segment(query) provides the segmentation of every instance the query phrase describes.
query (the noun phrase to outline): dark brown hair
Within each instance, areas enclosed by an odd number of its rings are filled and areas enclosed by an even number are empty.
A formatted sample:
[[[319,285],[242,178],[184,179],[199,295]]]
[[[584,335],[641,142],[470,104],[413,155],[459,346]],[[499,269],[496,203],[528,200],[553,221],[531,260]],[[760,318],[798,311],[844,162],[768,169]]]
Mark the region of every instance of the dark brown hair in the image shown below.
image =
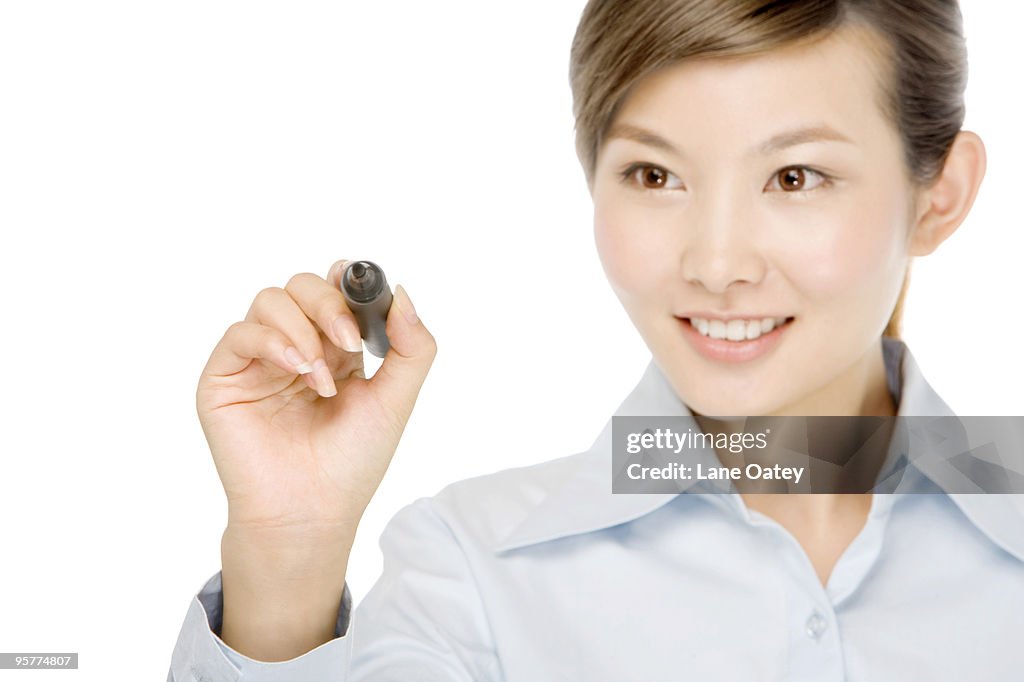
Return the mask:
[[[840,27],[854,23],[874,29],[884,72],[879,74],[879,107],[900,134],[908,179],[920,188],[936,181],[964,118],[964,93],[967,77],[967,58],[959,4],[954,0],[590,0],[584,9],[571,47],[570,70],[577,150],[588,184],[592,184],[598,152],[608,129],[633,85],[653,71],[688,58],[754,55],[797,42],[821,39]],[[909,266],[898,300],[883,334],[899,338],[903,304],[909,281]]]

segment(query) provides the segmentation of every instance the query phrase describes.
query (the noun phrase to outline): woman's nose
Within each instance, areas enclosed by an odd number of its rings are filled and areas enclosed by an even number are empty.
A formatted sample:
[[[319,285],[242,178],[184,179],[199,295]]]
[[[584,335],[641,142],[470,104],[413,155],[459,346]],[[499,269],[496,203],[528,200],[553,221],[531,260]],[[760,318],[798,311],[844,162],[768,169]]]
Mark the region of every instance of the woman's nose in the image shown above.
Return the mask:
[[[752,209],[733,193],[720,192],[711,200],[691,205],[694,210],[681,228],[681,263],[682,275],[688,282],[702,287],[711,293],[722,293],[738,282],[757,283],[763,277],[765,268],[763,258],[757,245],[756,224]]]

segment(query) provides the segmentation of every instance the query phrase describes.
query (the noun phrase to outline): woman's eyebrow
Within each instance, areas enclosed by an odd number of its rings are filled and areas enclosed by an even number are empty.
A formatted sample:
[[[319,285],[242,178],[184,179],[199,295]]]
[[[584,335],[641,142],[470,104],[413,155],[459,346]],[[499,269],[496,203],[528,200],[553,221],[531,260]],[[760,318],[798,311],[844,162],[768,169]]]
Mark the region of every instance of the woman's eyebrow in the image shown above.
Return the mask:
[[[828,125],[823,124],[797,128],[779,133],[748,151],[746,156],[766,155],[788,147],[811,142],[831,141],[855,144],[851,139]],[[654,132],[627,122],[618,122],[609,129],[606,140],[617,138],[631,140],[666,152],[685,159],[686,154],[667,140]]]

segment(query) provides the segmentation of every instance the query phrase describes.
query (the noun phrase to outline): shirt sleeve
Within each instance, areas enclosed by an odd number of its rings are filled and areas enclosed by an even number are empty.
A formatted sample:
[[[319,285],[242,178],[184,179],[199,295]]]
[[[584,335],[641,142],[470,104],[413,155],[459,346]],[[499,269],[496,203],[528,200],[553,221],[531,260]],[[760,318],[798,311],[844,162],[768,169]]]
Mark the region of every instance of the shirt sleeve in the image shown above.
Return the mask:
[[[283,682],[287,680],[345,680],[344,672],[348,667],[352,638],[347,635],[352,604],[351,592],[346,581],[335,630],[335,638],[300,656],[286,661],[268,662],[256,661],[234,650],[219,638],[223,619],[222,571],[217,571],[193,598],[173,652],[168,682]]]
[[[351,592],[346,581],[334,639],[292,660],[277,662],[258,662],[230,648],[219,638],[223,603],[220,572],[212,576],[193,599],[173,652],[168,682],[277,682],[304,680],[335,682],[406,682],[413,679],[424,682],[489,682],[503,679],[484,608],[467,558],[448,525],[435,512],[430,498],[422,498],[401,509],[386,525],[379,541],[383,556],[383,573],[353,612]]]

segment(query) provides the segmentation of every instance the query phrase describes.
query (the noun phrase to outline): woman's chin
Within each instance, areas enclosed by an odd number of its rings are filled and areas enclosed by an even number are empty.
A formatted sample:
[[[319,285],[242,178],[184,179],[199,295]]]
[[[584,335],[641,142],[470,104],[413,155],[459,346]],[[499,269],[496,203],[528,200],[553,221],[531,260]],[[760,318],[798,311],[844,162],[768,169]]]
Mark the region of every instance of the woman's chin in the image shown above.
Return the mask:
[[[767,381],[758,381],[752,386],[746,382],[736,386],[729,386],[729,381],[700,380],[698,375],[691,373],[683,383],[681,390],[677,392],[690,411],[697,415],[714,416],[762,416],[776,414],[786,405],[786,397],[777,393],[767,393],[762,389],[771,383]]]
[[[774,413],[778,406],[763,402],[726,401],[716,400],[709,403],[699,403],[695,404],[687,403],[687,406],[694,415],[716,418],[729,417],[745,417],[762,416]]]
[[[694,414],[713,416],[756,416],[776,413],[785,403],[785,397],[777,393],[767,393],[765,388],[777,382],[766,377],[715,376],[713,372],[700,371],[699,366],[689,362],[679,366],[677,354],[669,364],[661,364],[680,398]],[[702,362],[698,359],[692,362]]]

